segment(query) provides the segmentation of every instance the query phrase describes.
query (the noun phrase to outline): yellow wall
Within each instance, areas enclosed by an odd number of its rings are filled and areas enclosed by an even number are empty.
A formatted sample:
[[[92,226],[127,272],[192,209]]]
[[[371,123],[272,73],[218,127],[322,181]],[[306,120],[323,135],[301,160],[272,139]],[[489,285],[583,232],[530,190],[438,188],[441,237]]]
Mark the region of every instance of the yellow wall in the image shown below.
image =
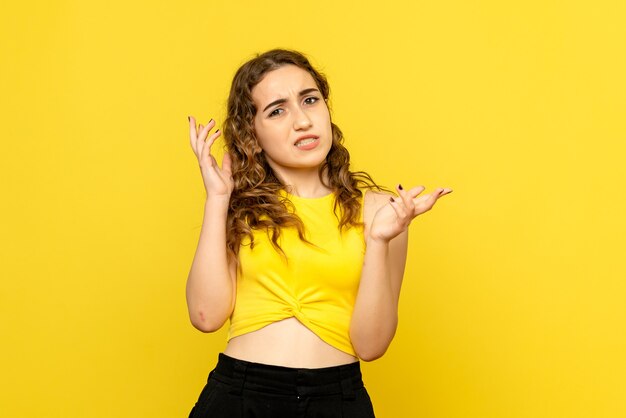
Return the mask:
[[[277,46],[307,52],[330,78],[335,121],[344,129],[356,169],[367,169],[380,183],[453,187],[455,192],[414,223],[397,336],[385,357],[362,366],[378,417],[483,418],[626,417],[626,302],[624,162],[626,155],[626,10],[624,1],[418,1],[386,2],[108,1],[4,2],[0,7],[1,169],[0,410],[1,417],[186,417],[225,343],[225,330],[203,335],[189,324],[183,290],[200,229],[204,188],[187,136],[187,115],[222,120],[229,83],[236,68],[255,53]]]

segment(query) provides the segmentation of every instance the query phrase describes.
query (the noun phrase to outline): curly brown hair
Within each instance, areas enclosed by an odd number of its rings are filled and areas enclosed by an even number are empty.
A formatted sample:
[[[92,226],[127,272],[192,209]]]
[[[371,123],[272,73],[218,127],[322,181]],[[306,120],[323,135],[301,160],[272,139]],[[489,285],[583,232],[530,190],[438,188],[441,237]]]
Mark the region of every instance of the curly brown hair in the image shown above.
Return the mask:
[[[284,254],[278,243],[281,227],[296,227],[300,239],[306,242],[304,226],[301,220],[293,211],[293,205],[280,191],[287,191],[268,163],[264,153],[257,140],[254,127],[254,120],[257,110],[252,97],[252,90],[263,78],[265,74],[286,65],[294,65],[310,73],[325,101],[329,96],[329,85],[324,75],[317,71],[303,54],[293,50],[275,49],[258,55],[241,66],[234,76],[227,104],[227,115],[223,130],[227,150],[232,158],[232,174],[234,182],[227,218],[227,246],[230,256],[236,259],[242,240],[247,235],[250,239],[250,245],[254,247],[253,229],[265,229],[270,232],[273,246]],[[339,229],[363,226],[359,219],[361,208],[362,188],[386,190],[376,184],[366,172],[353,172],[349,171],[350,159],[348,151],[343,145],[343,135],[338,126],[331,122],[333,140],[330,151],[319,169],[319,175],[323,184],[335,193],[334,211],[339,221]],[[337,216],[338,208],[341,217]]]

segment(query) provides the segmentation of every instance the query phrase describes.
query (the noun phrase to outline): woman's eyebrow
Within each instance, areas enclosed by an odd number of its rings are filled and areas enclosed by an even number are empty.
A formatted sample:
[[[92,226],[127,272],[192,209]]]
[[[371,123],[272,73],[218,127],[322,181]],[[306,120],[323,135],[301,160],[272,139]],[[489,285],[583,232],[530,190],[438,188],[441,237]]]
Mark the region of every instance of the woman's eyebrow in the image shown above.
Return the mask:
[[[284,98],[282,98],[274,101],[267,105],[263,110],[263,112],[264,112],[271,107],[280,104],[284,103],[288,100]],[[301,97],[314,91],[320,92],[317,88],[309,88],[303,90],[299,92],[299,96]]]

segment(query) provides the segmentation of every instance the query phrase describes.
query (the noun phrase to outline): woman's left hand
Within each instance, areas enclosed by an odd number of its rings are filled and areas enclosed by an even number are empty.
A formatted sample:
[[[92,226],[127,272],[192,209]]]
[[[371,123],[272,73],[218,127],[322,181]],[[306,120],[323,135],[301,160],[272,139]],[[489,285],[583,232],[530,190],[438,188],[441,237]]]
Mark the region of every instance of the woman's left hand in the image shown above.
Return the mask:
[[[452,189],[446,188],[438,188],[432,193],[419,196],[426,188],[423,186],[418,186],[409,190],[404,190],[399,184],[396,189],[400,197],[391,197],[388,204],[386,204],[377,211],[372,222],[369,234],[370,239],[384,242],[388,242],[407,229],[412,220],[419,215],[429,211],[440,197],[444,196],[452,192]]]

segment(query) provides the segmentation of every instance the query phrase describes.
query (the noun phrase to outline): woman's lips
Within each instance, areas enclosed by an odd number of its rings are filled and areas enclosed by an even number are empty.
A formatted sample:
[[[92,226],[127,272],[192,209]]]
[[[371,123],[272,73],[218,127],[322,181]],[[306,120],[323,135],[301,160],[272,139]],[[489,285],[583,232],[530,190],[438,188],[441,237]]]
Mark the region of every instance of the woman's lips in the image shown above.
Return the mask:
[[[310,150],[316,148],[319,143],[319,138],[315,136],[307,136],[309,137],[304,137],[299,139],[294,145],[299,149],[304,150]]]

